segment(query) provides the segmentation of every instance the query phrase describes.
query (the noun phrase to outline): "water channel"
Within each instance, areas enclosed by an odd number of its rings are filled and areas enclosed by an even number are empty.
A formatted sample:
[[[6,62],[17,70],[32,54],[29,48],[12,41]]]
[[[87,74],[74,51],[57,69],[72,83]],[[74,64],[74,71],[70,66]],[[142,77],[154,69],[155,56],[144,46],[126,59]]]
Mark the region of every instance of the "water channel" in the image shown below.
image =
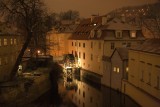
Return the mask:
[[[70,77],[65,75],[63,75],[61,79],[58,82],[59,96],[60,94],[61,101],[57,100],[60,102],[59,107],[141,107],[137,103],[128,96],[121,93],[117,91],[107,87],[103,86],[99,84],[96,84],[86,78],[74,75],[70,75]],[[50,101],[53,101],[51,96],[53,94],[51,90],[49,91],[34,102],[35,105],[39,104],[39,106],[44,107],[51,105]]]

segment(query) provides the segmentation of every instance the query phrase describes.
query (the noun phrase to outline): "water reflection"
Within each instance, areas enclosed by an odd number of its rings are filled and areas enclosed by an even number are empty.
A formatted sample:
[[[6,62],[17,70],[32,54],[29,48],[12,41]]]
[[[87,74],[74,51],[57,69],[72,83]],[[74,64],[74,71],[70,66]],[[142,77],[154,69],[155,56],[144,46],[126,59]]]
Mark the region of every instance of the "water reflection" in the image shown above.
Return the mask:
[[[69,81],[65,80],[66,77],[64,77],[64,83],[67,90],[72,90],[71,95],[72,102],[76,104],[77,106],[78,107],[140,107],[139,105],[130,98],[128,96],[124,95],[121,93],[117,91],[111,89],[107,87],[96,84],[89,80],[85,78],[77,76],[73,75],[75,76],[72,76],[72,81]],[[70,80],[69,78],[68,80]]]

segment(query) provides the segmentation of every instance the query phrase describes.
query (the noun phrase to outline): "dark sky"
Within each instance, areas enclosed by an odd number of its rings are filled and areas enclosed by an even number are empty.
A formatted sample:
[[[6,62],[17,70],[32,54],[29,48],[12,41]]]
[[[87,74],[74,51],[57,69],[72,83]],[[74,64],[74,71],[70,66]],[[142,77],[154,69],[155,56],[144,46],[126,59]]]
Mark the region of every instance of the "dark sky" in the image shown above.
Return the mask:
[[[111,11],[111,10],[125,6],[141,5],[142,4],[154,3],[155,2],[159,0],[44,0],[50,11],[57,12],[61,12],[69,10],[76,10],[80,12],[80,16],[85,17],[89,17],[93,14],[96,14],[103,15]]]

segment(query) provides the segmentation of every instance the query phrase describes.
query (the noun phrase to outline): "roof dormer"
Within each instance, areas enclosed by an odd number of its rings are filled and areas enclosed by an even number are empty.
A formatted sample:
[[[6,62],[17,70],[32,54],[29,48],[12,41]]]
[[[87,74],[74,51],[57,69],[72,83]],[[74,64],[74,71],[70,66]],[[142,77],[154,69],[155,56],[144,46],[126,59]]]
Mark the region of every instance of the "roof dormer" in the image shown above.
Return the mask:
[[[122,31],[120,30],[116,30],[115,33],[116,38],[122,38]]]
[[[90,38],[94,38],[95,34],[95,30],[91,30],[90,34]]]
[[[130,37],[132,38],[136,38],[136,31],[135,30],[131,30],[130,33]]]
[[[97,38],[100,38],[102,34],[102,30],[99,29],[97,32]]]

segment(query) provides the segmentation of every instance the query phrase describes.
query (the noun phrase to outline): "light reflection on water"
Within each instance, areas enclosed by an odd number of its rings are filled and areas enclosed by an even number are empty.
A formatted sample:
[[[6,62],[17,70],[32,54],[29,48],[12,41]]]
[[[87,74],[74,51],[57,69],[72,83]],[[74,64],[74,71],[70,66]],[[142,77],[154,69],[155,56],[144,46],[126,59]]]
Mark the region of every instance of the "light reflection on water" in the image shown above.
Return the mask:
[[[78,106],[76,107],[141,107],[138,104],[129,97],[115,90],[113,90],[107,87],[103,86],[99,85],[101,84],[96,84],[90,81],[85,78],[81,78],[80,80],[80,77],[74,77],[71,81],[70,79],[67,83],[67,79],[64,83],[64,84],[67,90],[70,91],[70,95],[69,95],[73,103],[74,103]]]

